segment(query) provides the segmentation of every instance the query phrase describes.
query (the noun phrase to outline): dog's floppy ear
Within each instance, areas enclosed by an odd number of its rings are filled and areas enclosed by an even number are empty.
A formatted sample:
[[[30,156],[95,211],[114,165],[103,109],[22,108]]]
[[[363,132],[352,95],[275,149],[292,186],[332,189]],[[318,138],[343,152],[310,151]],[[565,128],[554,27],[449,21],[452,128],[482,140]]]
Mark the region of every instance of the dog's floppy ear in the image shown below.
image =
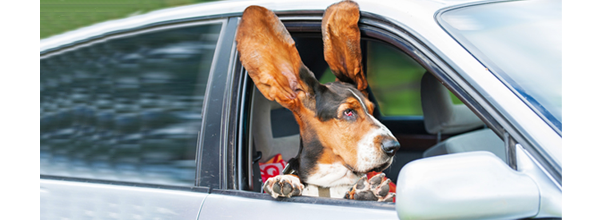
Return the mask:
[[[257,6],[249,6],[244,12],[236,36],[237,48],[240,54],[240,60],[257,87],[266,98],[270,100],[275,100],[283,106],[290,109],[293,100],[295,100],[299,91],[303,90],[300,80],[299,71],[304,65],[296,48],[295,43],[283,24],[273,12],[263,7]]]
[[[351,83],[356,85],[358,90],[364,92],[367,88],[367,82],[363,72],[361,51],[360,44],[360,31],[358,26],[358,22],[360,15],[358,4],[352,1],[343,1],[332,5],[327,8],[322,21],[322,33],[324,44],[324,56],[332,71],[338,80],[345,82]]]

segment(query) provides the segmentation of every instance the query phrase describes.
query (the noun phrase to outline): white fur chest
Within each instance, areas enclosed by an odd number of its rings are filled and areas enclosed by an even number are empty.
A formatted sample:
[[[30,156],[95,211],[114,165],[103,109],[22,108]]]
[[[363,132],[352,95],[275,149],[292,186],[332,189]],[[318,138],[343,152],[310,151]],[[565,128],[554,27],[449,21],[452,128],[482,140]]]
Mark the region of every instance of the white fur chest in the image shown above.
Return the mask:
[[[305,182],[308,184],[303,191],[302,195],[309,196],[319,196],[319,187],[329,188],[331,198],[343,198],[346,192],[358,181],[359,177],[343,165],[339,163],[334,164],[321,164],[317,165],[316,170],[311,176],[309,176]]]
[[[332,187],[328,188],[328,190],[329,196],[326,197],[333,198],[344,198],[345,194],[351,189],[352,185],[339,185],[341,186]],[[302,193],[303,196],[308,196],[319,197],[319,187],[315,185],[309,184],[304,188],[304,189]]]

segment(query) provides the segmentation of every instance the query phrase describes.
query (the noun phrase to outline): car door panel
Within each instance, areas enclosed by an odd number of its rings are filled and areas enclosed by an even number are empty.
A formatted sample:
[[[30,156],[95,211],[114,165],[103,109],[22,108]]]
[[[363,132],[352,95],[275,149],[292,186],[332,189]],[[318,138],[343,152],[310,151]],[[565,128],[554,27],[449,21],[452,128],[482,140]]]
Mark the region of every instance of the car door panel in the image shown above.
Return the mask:
[[[40,219],[61,219],[65,218],[72,219],[196,219],[203,201],[208,196],[206,192],[165,189],[150,187],[129,186],[72,181],[40,179]]]
[[[331,205],[315,203],[303,203],[280,201],[280,199],[264,198],[252,198],[248,197],[218,194],[210,194],[206,198],[198,219],[259,219],[263,220],[268,219],[343,219],[347,220],[352,219],[398,219],[397,214],[393,208],[387,209],[366,208],[349,206]],[[269,196],[263,193],[264,197]]]

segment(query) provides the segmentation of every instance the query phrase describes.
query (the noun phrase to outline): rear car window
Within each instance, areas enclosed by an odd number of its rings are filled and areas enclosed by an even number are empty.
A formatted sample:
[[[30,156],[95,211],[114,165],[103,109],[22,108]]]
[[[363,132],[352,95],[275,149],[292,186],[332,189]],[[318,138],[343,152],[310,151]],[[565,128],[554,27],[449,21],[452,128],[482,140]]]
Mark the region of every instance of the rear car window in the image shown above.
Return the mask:
[[[195,158],[199,132],[201,128],[203,104],[211,65],[221,27],[221,23],[156,31],[109,40],[82,47],[45,58],[40,61],[40,175],[46,175],[146,183],[193,186],[196,168]]]

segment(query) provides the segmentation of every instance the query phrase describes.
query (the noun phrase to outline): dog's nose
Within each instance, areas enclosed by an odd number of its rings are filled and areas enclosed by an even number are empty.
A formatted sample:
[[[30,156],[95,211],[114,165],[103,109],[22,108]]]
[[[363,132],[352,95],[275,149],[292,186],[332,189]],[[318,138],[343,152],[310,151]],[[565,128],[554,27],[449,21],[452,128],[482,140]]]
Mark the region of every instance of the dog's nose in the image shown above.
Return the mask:
[[[400,148],[400,143],[397,141],[392,139],[388,139],[388,140],[383,141],[382,145],[382,149],[387,155],[392,156],[394,155],[396,151]]]

